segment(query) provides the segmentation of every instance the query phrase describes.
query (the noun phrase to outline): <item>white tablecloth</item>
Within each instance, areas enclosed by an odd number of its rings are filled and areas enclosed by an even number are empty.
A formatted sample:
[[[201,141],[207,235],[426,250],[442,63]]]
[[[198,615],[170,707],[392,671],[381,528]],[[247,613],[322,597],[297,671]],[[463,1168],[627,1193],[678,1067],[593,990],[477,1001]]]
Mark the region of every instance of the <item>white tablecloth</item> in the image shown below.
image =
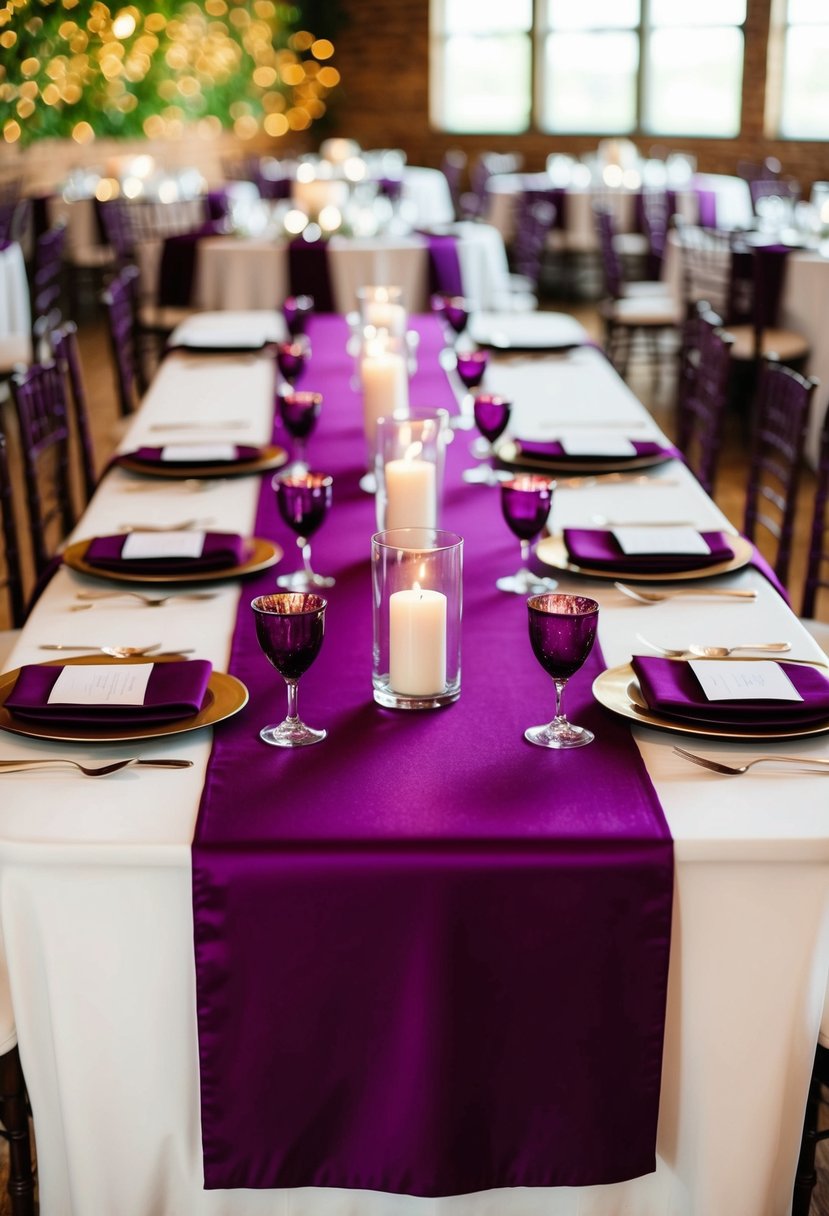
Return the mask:
[[[283,241],[230,237],[211,237],[200,241],[194,294],[197,306],[206,309],[271,309],[289,293],[287,249]],[[403,289],[403,302],[410,312],[427,311],[429,296],[427,240],[419,236],[386,238],[349,238],[333,236],[328,243],[328,261],[336,309],[346,313],[356,306],[356,288],[376,284],[395,284]],[[474,310],[498,310],[509,306],[510,289],[508,264],[503,242],[496,230],[488,225],[462,223],[445,227],[456,235],[463,289]]]
[[[7,349],[16,351],[24,362],[31,356],[31,329],[32,323],[30,299],[24,258],[21,246],[16,241],[0,252],[0,343]]]
[[[771,773],[721,779],[672,755],[676,736],[635,726],[634,731],[675,839],[677,879],[656,1174],[629,1183],[580,1189],[520,1189],[435,1200],[336,1190],[203,1192],[201,1168],[189,847],[210,747],[210,730],[144,744],[137,753],[190,758],[194,768],[91,781],[62,772],[4,775],[0,808],[0,918],[23,1062],[35,1114],[42,1216],[481,1216],[786,1216],[804,1103],[829,968],[829,811],[825,778]],[[101,584],[64,569],[56,575],[23,631],[12,665],[44,659],[39,642],[189,645],[224,669],[240,587],[217,583],[217,599],[196,605],[182,600],[150,612],[118,598],[72,613],[76,591]],[[637,607],[605,581],[560,580],[600,599],[600,642],[609,665],[625,662],[637,648],[636,633],[666,645],[789,638],[794,658],[818,657],[814,643],[761,576],[745,569],[728,584],[757,587],[756,603],[680,600],[650,608]],[[228,418],[228,402],[244,402],[249,425],[221,436],[251,443],[269,437],[274,372],[269,358],[173,355],[165,361],[125,444],[160,441],[152,424]],[[566,357],[494,364],[487,385],[513,395],[518,413],[549,435],[557,419],[627,420],[637,438],[659,434],[648,416],[597,351],[584,350]],[[228,479],[199,494],[159,479],[149,492],[128,492],[135,480],[119,469],[108,474],[75,534],[79,537],[110,531],[120,523],[212,518],[231,529],[248,530],[254,518],[257,479]],[[597,511],[620,519],[677,518],[717,527],[725,521],[683,466],[673,463],[655,471],[652,484],[557,490],[552,526],[589,521]],[[56,745],[0,734],[0,757],[56,755]],[[784,744],[790,754],[829,756],[826,736]],[[694,740],[703,753],[734,756],[751,748]],[[125,747],[72,748],[79,759],[125,754]],[[366,545],[373,517],[367,501]]]

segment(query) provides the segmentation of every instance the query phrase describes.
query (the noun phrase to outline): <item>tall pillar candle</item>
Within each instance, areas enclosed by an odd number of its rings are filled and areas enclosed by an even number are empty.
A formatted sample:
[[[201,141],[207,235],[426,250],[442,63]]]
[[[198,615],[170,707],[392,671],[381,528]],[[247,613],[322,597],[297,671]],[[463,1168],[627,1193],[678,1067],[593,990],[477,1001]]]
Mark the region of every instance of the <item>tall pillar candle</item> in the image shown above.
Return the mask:
[[[394,693],[418,697],[430,697],[443,693],[446,685],[446,661],[447,597],[440,592],[416,587],[392,593],[389,598],[389,687]]]
[[[361,378],[363,397],[365,435],[370,452],[374,451],[377,418],[389,416],[405,416],[408,411],[408,374],[404,355],[382,348],[368,351],[361,360]]]
[[[384,471],[386,501],[384,527],[390,529],[413,527],[435,527],[437,522],[437,484],[435,463],[420,459],[398,459],[385,462]]]

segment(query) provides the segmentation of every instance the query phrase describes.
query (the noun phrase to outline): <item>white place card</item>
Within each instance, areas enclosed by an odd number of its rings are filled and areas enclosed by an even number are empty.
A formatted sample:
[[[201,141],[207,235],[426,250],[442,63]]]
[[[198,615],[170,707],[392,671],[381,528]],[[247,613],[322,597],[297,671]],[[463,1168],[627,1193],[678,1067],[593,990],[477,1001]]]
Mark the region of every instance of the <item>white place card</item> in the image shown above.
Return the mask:
[[[740,661],[692,660],[689,664],[709,701],[732,700],[773,700],[799,702],[803,700],[780,665],[773,661]]]
[[[617,527],[612,530],[614,537],[626,555],[654,554],[670,554],[709,555],[712,549],[698,531],[691,527],[633,526],[635,527]]]
[[[634,443],[624,436],[602,431],[594,431],[574,432],[562,430],[558,439],[565,453],[571,456],[594,456],[628,458],[637,455]]]
[[[228,443],[206,443],[194,444],[168,444],[163,447],[161,453],[161,461],[210,463],[236,460],[238,455],[237,445]]]
[[[121,665],[89,665],[67,666],[63,668],[49,695],[47,703],[53,705],[62,704],[85,705],[140,706],[144,704],[148,682],[153,669],[153,663]]]
[[[197,558],[202,556],[206,534],[202,531],[136,532],[129,533],[121,552],[122,559],[173,558]]]

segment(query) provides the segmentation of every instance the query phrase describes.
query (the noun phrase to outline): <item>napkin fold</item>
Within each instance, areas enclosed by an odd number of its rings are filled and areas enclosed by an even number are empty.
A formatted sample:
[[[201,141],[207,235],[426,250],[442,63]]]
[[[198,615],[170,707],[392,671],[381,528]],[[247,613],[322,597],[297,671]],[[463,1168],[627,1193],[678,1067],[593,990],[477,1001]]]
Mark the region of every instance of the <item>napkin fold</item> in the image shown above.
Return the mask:
[[[128,535],[122,534],[97,537],[91,540],[83,556],[87,564],[103,570],[152,575],[170,575],[224,570],[241,564],[245,555],[245,541],[240,535],[232,533],[205,532],[202,554],[198,557],[158,557],[124,558],[120,556]]]
[[[234,459],[226,462],[212,459],[206,460],[197,459],[189,460],[162,460],[163,447],[151,446],[142,446],[130,452],[121,453],[122,456],[151,465],[161,465],[165,467],[178,468],[199,467],[205,464],[214,465],[226,464],[231,467],[237,464],[256,460],[262,458],[262,448],[248,445],[234,445],[236,452]]]
[[[96,727],[106,725],[118,727],[161,725],[191,717],[200,711],[204,703],[213,666],[206,660],[183,660],[153,664],[143,705],[48,704],[48,698],[55,683],[63,669],[62,665],[26,665],[21,668],[13,689],[5,701],[5,707],[15,717],[21,720],[49,726]]]
[[[575,564],[600,570],[649,573],[668,573],[702,569],[733,559],[734,552],[725,533],[718,531],[699,533],[712,551],[708,554],[692,554],[648,553],[625,554],[611,530],[564,529],[563,538],[568,556]]]
[[[648,708],[665,715],[712,726],[781,729],[819,724],[829,719],[829,680],[820,669],[783,662],[779,663],[803,700],[782,702],[768,699],[708,701],[691,667],[687,662],[648,656],[633,656],[632,665]]]
[[[567,453],[559,441],[546,442],[525,440],[515,440],[515,446],[520,454],[538,460],[550,459],[557,462],[594,460],[598,463],[602,462],[617,463],[642,457],[663,456],[667,459],[679,455],[674,447],[667,447],[655,441],[630,440],[635,450],[635,455],[627,457],[616,455],[581,453],[576,455]],[[566,430],[564,423],[561,430]]]

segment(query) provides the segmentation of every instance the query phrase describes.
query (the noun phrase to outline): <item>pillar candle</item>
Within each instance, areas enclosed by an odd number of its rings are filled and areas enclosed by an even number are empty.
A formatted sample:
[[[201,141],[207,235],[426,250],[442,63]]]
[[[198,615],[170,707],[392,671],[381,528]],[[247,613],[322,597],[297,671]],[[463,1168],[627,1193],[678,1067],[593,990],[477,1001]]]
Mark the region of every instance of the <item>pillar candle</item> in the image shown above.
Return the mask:
[[[405,358],[396,352],[381,349],[363,356],[361,363],[361,379],[363,394],[365,433],[370,452],[374,450],[376,430],[376,422],[379,417],[404,416],[408,413],[408,376]]]
[[[389,687],[393,692],[403,695],[427,697],[443,693],[446,685],[446,633],[447,597],[439,592],[414,586],[411,590],[393,592],[389,598]]]
[[[364,310],[365,323],[373,326],[379,330],[385,329],[392,337],[403,337],[406,332],[407,320],[406,311],[403,305],[396,303],[370,300],[366,302]]]
[[[389,529],[412,527],[434,528],[437,522],[436,468],[432,462],[419,459],[398,459],[385,462],[384,469],[386,501],[384,528]]]

